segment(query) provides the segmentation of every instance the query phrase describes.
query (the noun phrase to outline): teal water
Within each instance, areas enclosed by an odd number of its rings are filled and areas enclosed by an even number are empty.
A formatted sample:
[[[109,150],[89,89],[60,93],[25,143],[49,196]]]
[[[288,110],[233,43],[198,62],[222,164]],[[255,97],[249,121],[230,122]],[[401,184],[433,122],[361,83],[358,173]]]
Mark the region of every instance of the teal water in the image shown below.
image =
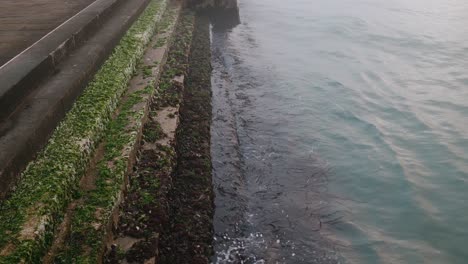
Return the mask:
[[[437,263],[468,263],[468,95],[468,1],[454,0],[240,0],[239,6],[241,24],[232,29],[222,30],[213,29],[213,64],[214,114],[212,150],[217,194],[215,224],[217,235],[217,263]]]

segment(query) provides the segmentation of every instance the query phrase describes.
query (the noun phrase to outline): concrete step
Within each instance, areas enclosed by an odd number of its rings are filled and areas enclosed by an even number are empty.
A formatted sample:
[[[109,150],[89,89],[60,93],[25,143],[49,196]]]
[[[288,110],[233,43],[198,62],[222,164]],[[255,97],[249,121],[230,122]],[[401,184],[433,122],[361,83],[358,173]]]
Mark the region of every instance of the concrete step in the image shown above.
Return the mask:
[[[155,30],[156,26],[166,8],[167,0],[152,0],[144,12],[123,37],[109,58],[93,78],[79,98],[73,103],[79,92],[68,90],[65,81],[60,78],[54,79],[56,86],[46,86],[30,97],[31,107],[37,114],[31,117],[23,116],[37,125],[17,131],[29,134],[28,140],[34,139],[38,136],[41,125],[54,127],[54,125],[44,125],[48,118],[57,117],[56,111],[65,116],[66,104],[74,105],[53,133],[45,147],[21,175],[21,179],[10,196],[0,203],[0,263],[40,263],[53,241],[54,234],[62,221],[70,202],[84,195],[80,188],[80,182],[99,144],[106,134],[105,140],[109,145],[109,151],[105,152],[104,158],[116,157],[113,163],[103,163],[113,170],[103,175],[116,177],[116,183],[123,177],[131,152],[131,148],[138,139],[138,133],[144,118],[143,101],[151,97],[147,94],[151,89],[143,89],[125,97],[122,106],[118,108],[122,95],[126,93],[128,83],[132,77],[137,62],[141,57]],[[89,45],[88,52],[79,49],[74,52],[60,65],[64,65],[62,72],[68,72],[70,82],[79,83],[84,79],[82,70],[73,70],[74,67],[81,67],[81,64],[75,64],[68,59],[81,63],[91,60],[93,65],[99,65],[95,58],[101,52],[105,53],[108,46],[100,46],[101,42],[89,41],[83,47]],[[113,15],[109,21],[114,21],[101,27],[96,37],[114,36],[119,25],[125,24],[130,25],[132,20],[146,4],[143,0],[125,1],[120,16]],[[105,191],[113,192],[113,196],[105,197],[113,202],[117,201],[122,186],[104,180],[101,184],[110,186]],[[99,239],[95,239],[96,244],[88,244],[87,249],[99,249]],[[97,231],[106,224],[90,222]],[[91,257],[96,257],[85,250],[79,254]],[[121,132],[122,137],[108,138],[117,132]],[[101,219],[99,209],[93,216]],[[130,119],[135,120],[127,126],[123,125]],[[37,102],[46,108],[36,107]],[[124,12],[133,11],[132,16]],[[43,121],[34,123],[35,118]],[[124,112],[127,117],[122,119]],[[91,206],[96,204],[84,203]]]
[[[177,139],[177,131],[180,131],[180,107],[185,104],[183,97],[185,90],[185,81],[189,71],[189,59],[194,27],[194,15],[189,12],[184,12],[180,19],[175,32],[175,36],[168,55],[168,61],[164,67],[156,93],[151,103],[147,121],[143,128],[142,139],[135,164],[127,177],[129,183],[117,217],[113,223],[113,235],[108,244],[108,250],[105,259],[107,263],[162,263],[160,258],[161,246],[161,236],[169,223],[170,205],[169,195],[173,186],[173,180],[178,165],[176,149],[178,144]]]
[[[15,185],[19,174],[34,157],[47,141],[54,129],[62,119],[115,46],[125,32],[148,4],[149,0],[98,0],[21,54],[0,69],[0,81],[1,87],[0,98],[0,113],[7,113],[14,103],[16,110],[0,122],[0,199],[5,197],[11,187]]]
[[[166,62],[167,54],[173,38],[176,25],[180,14],[181,6],[176,4],[168,7],[165,14],[158,25],[158,33],[153,36],[130,82],[127,90],[119,104],[114,117],[105,133],[104,140],[100,143],[88,169],[81,181],[80,188],[80,197],[71,202],[63,221],[57,233],[51,250],[46,256],[43,263],[102,263],[104,254],[112,237],[112,229],[118,219],[118,210],[128,183],[128,175],[132,171],[140,145],[144,125],[147,121],[152,100],[161,92],[157,89],[161,72]]]

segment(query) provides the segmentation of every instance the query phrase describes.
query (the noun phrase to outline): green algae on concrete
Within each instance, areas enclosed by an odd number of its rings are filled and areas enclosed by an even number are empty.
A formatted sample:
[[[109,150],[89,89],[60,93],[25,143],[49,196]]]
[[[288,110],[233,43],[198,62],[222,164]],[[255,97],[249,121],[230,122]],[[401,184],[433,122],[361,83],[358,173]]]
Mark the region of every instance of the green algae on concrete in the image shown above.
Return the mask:
[[[192,13],[184,13],[181,17],[175,33],[175,38],[168,54],[167,62],[164,66],[158,90],[151,105],[148,120],[143,130],[143,142],[134,171],[129,175],[130,186],[121,209],[120,218],[114,239],[115,244],[106,256],[106,263],[159,263],[159,256],[158,252],[159,236],[168,220],[169,206],[167,195],[172,185],[172,175],[176,164],[175,143],[175,132],[177,127],[179,104],[169,105],[167,98],[181,97],[183,90],[183,76],[187,76],[188,61],[193,29],[194,17]],[[128,240],[134,241],[129,245]]]
[[[103,239],[107,226],[103,225],[107,220],[111,218],[115,205],[120,198],[120,193],[124,180],[125,173],[127,172],[127,160],[129,157],[125,150],[132,148],[136,141],[138,136],[135,132],[142,126],[142,122],[136,122],[129,126],[130,120],[141,120],[144,114],[142,111],[132,111],[132,107],[144,100],[143,94],[137,93],[131,95],[125,103],[116,119],[111,122],[110,127],[106,132],[105,141],[105,150],[104,159],[100,161],[97,167],[97,176],[94,189],[84,194],[84,198],[83,205],[76,209],[74,213],[71,225],[71,233],[66,243],[66,249],[55,259],[54,263],[98,263],[103,247]]]
[[[160,69],[164,64],[153,65],[151,61],[149,65],[141,64],[135,75],[128,92],[121,103],[116,117],[112,120],[103,140],[104,156],[99,162],[97,166],[96,181],[92,189],[83,194],[81,203],[75,211],[72,217],[69,237],[65,243],[65,247],[55,258],[54,263],[102,263],[102,257],[109,234],[109,229],[112,224],[113,216],[116,212],[122,198],[126,180],[126,176],[132,168],[133,160],[136,153],[142,129],[151,98],[155,92],[155,82],[158,78]],[[169,25],[174,26],[178,18],[177,12],[170,12],[181,8],[177,6],[168,10],[161,22],[170,21]],[[168,45],[172,31],[168,31],[167,36],[158,35],[154,40],[165,39],[164,45]],[[163,52],[155,56],[163,62],[165,53]],[[151,196],[147,195],[145,201],[152,200]],[[153,77],[148,81],[140,82],[149,77]],[[147,64],[147,54],[143,58]],[[167,51],[167,46],[160,50]]]
[[[166,4],[165,0],[151,2],[140,18],[133,25],[122,39],[112,54],[82,94],[64,120],[55,131],[44,150],[40,153],[35,161],[31,162],[22,174],[21,179],[13,194],[0,204],[0,263],[15,263],[26,262],[39,263],[44,252],[50,244],[57,225],[62,219],[66,207],[77,191],[79,181],[85,170],[96,145],[100,140],[121,97],[133,72],[137,59],[141,57],[147,43],[155,30],[155,21],[159,19]],[[118,161],[115,166],[122,166]]]

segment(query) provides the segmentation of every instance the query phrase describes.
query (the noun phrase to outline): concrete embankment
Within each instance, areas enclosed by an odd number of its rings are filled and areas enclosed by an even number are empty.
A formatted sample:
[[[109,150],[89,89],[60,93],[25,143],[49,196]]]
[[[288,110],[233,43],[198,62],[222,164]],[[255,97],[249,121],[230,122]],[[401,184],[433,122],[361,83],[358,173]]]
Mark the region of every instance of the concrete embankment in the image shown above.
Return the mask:
[[[45,145],[50,137],[53,131],[71,108],[78,97],[110,54],[123,35],[146,7],[150,0],[95,0],[92,4],[68,20],[8,62],[0,67],[0,198],[5,197],[18,180],[20,173]]]
[[[123,184],[129,155],[128,148],[137,140],[138,130],[141,126],[143,118],[142,109],[133,111],[133,105],[142,100],[144,91],[148,93],[154,89],[145,89],[118,108],[122,95],[126,93],[128,82],[132,76],[138,60],[140,59],[156,28],[156,23],[161,24],[161,18],[166,6],[166,0],[152,1],[141,17],[133,25],[107,60],[54,133],[45,148],[21,175],[21,180],[10,197],[2,202],[0,208],[0,263],[39,262],[52,243],[58,227],[63,219],[67,206],[75,199],[82,197],[85,193],[80,188],[80,182],[96,151],[99,142],[113,131],[119,133],[104,156],[110,158],[117,155],[111,171],[103,169],[102,174],[114,177]],[[113,201],[121,199],[119,195],[120,186],[104,180],[101,184],[110,184],[105,189],[113,194],[108,196],[92,196],[97,199],[88,202],[97,202],[101,198]],[[100,220],[110,215],[97,210],[93,216]],[[100,223],[87,218],[96,230],[101,230]],[[98,243],[87,244],[94,250],[98,250]],[[91,252],[84,253],[91,258],[98,255]],[[129,117],[134,118],[134,122],[130,123]],[[96,243],[100,240],[95,236]],[[78,263],[79,258],[74,258]]]
[[[0,263],[208,263],[211,254],[213,195],[211,183],[210,138],[211,109],[209,24],[207,19],[185,10],[177,1],[152,0],[141,15],[129,29],[75,102],[71,98],[72,106],[43,149],[21,174],[20,179],[9,196],[0,203]]]
[[[209,29],[209,20],[203,16],[198,16],[195,21],[195,27],[189,61],[189,67],[180,110],[180,123],[176,136],[177,166],[173,178],[172,189],[169,193],[169,220],[162,231],[160,248],[161,252],[160,263],[210,263],[208,257],[212,255],[212,244],[213,230],[212,226],[213,208],[212,168],[210,151],[211,99],[211,57]]]
[[[94,263],[101,263],[114,227],[118,220],[119,206],[124,198],[124,192],[128,185],[128,176],[132,171],[140,145],[143,126],[147,122],[150,109],[150,103],[159,89],[155,89],[159,79],[162,68],[166,61],[168,49],[173,41],[174,29],[179,17],[180,5],[168,7],[158,26],[158,34],[153,37],[139,64],[117,109],[115,118],[111,122],[106,131],[103,140],[98,147],[90,166],[81,181],[80,188],[81,196],[69,205],[66,217],[70,218],[69,226],[64,225],[63,230],[69,229],[69,233],[62,246],[58,240],[57,253],[51,252],[54,256],[54,262],[67,263],[77,262]]]
[[[210,140],[211,108],[211,80],[209,25],[208,20],[204,17],[186,14],[179,25],[174,43],[169,54],[167,63],[163,72],[157,95],[151,104],[149,119],[143,130],[143,139],[137,163],[129,177],[130,187],[120,212],[120,219],[114,233],[112,244],[106,258],[106,263],[210,263],[209,259],[212,254],[212,231],[213,197],[211,173]]]

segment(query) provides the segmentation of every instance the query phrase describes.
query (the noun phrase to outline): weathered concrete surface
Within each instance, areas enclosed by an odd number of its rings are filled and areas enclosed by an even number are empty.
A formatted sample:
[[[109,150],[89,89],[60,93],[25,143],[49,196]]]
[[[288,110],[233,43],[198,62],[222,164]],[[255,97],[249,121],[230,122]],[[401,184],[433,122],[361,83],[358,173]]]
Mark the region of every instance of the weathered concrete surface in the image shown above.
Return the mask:
[[[85,263],[102,263],[102,256],[111,239],[114,226],[118,220],[118,207],[123,198],[128,182],[128,176],[133,169],[140,144],[144,125],[147,121],[153,96],[157,93],[155,86],[159,79],[167,58],[167,54],[174,32],[174,28],[180,14],[180,5],[171,5],[157,25],[160,32],[153,36],[129,84],[126,92],[120,102],[115,117],[112,121],[103,140],[98,148],[102,151],[97,151],[91,163],[97,165],[89,167],[82,180],[80,188],[84,195],[72,203],[76,203],[75,209],[70,210],[66,215],[71,215],[68,238],[64,242],[62,249],[56,255],[54,263],[72,263],[75,259],[81,260]],[[94,256],[90,256],[89,251],[86,247],[89,243],[93,245]],[[139,241],[131,239],[121,239],[121,243],[130,243]],[[111,129],[118,126],[122,129]],[[125,165],[119,166],[120,162]],[[104,173],[108,171],[112,173]]]
[[[131,77],[137,61],[142,55],[150,37],[156,29],[156,23],[160,18],[166,6],[166,0],[153,0],[143,14],[119,42],[118,47],[114,49],[112,54],[81,96],[61,124],[55,131],[48,145],[35,161],[30,163],[14,193],[5,201],[1,203],[0,224],[0,263],[39,263],[45,251],[50,245],[57,226],[63,218],[64,210],[73,199],[78,198],[75,194],[83,174],[96,147],[103,138],[114,135],[112,139],[106,142],[120,142],[110,150],[114,158],[118,153],[115,149],[134,137],[132,133],[129,138],[114,140],[116,133],[106,133],[106,129],[119,132],[124,130],[123,119],[118,119],[117,124],[112,124],[112,117]],[[88,232],[84,237],[94,240],[79,244],[97,249],[95,237],[90,237]],[[128,5],[124,10],[138,12],[138,7],[133,6],[139,0],[125,1]],[[84,262],[74,260],[60,263],[100,263],[96,261]],[[95,186],[106,185],[106,181],[97,181]],[[129,20],[131,16],[127,15],[118,16]],[[111,176],[118,177],[122,174],[105,174]],[[118,162],[116,167],[122,169],[122,163]],[[106,30],[114,29],[116,25],[111,25]],[[131,114],[127,111],[123,111],[127,117]],[[115,189],[107,189],[107,194]],[[111,195],[102,195],[106,199]],[[122,110],[128,110],[129,105]]]
[[[88,82],[128,28],[146,6],[149,0],[126,1],[117,7],[110,16],[108,20],[100,25],[95,34],[80,47],[75,50],[57,66],[57,73],[39,85],[22,103],[11,116],[0,123],[0,198],[3,198],[16,181],[19,174],[47,141],[53,130],[71,107]]]
[[[143,129],[143,139],[139,147],[137,162],[128,176],[129,186],[119,213],[119,220],[115,226],[114,239],[109,246],[106,263],[161,263],[159,259],[159,240],[162,229],[168,219],[169,206],[167,202],[167,195],[172,185],[172,176],[176,165],[175,140],[177,127],[179,123],[178,112],[181,102],[182,93],[184,89],[184,77],[187,73],[188,67],[188,61],[193,29],[193,15],[189,13],[184,13],[178,24],[161,78],[151,102],[147,120]],[[133,84],[141,82],[137,78]]]
[[[58,64],[73,50],[78,47],[98,28],[106,21],[107,15],[113,11],[124,0],[94,0],[94,2],[86,7],[51,31],[39,40],[27,48],[0,67],[0,120],[2,120],[10,115],[21,102],[28,93],[34,90],[41,81],[56,72]]]
[[[95,0],[5,0],[0,1],[0,65],[2,65],[52,30]]]

